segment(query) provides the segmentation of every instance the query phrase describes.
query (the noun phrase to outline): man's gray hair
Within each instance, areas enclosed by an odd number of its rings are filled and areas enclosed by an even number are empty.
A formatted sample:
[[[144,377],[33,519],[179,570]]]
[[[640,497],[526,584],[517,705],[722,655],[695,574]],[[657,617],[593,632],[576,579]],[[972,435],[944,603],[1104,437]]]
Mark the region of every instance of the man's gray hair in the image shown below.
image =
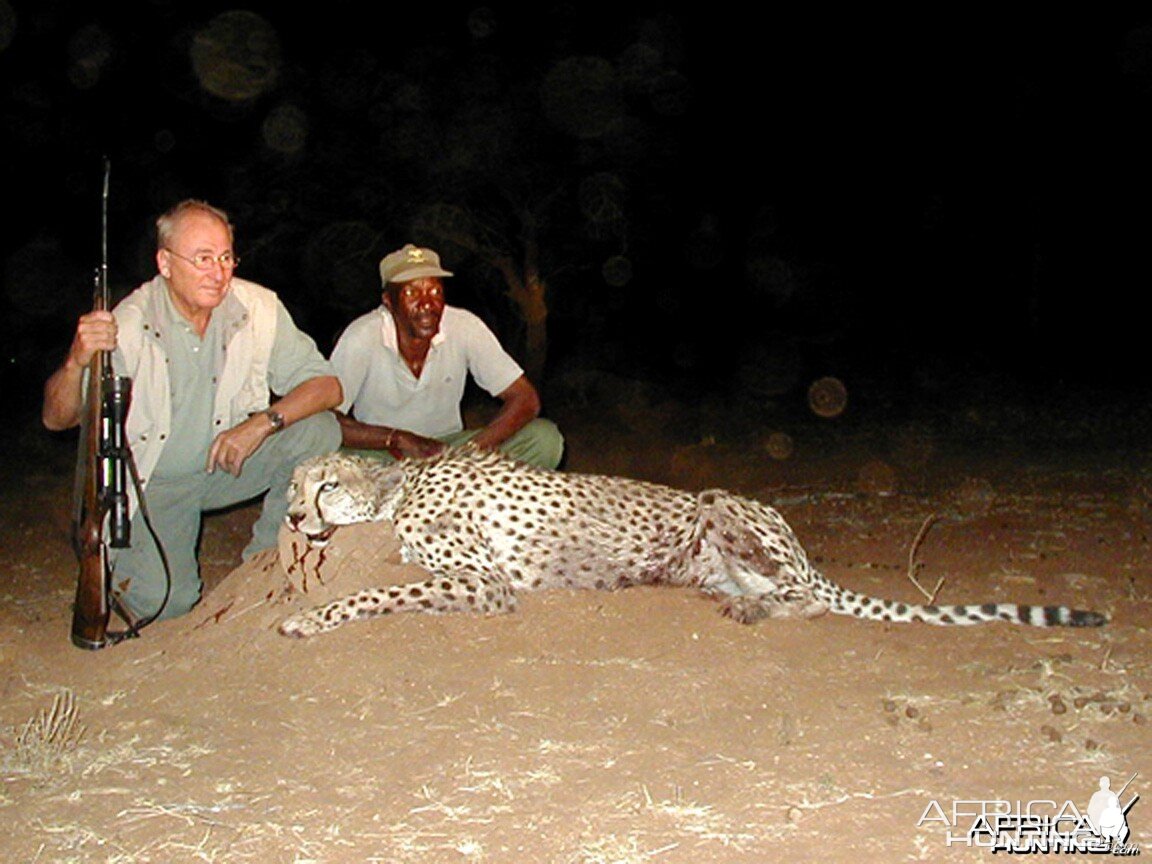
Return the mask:
[[[166,248],[170,245],[179,220],[185,216],[195,213],[202,213],[218,220],[225,225],[228,232],[230,243],[233,237],[233,226],[226,212],[203,201],[194,199],[187,199],[177,204],[156,219],[157,245],[158,249]]]

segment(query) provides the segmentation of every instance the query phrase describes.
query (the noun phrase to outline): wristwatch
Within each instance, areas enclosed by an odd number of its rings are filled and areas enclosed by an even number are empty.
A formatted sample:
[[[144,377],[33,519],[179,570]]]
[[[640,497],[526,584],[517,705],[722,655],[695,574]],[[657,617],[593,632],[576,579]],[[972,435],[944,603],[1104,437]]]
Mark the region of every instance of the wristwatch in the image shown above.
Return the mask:
[[[272,425],[272,432],[274,433],[278,432],[284,428],[285,422],[283,415],[271,407],[262,412],[268,417]]]

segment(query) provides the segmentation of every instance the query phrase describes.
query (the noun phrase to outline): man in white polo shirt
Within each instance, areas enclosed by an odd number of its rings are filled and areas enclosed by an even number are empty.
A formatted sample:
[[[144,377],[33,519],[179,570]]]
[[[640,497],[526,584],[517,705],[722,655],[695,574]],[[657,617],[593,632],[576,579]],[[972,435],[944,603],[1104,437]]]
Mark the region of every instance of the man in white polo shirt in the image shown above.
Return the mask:
[[[557,467],[563,454],[563,438],[554,423],[538,417],[541,402],[534,386],[480,318],[466,310],[445,304],[443,279],[453,274],[443,268],[435,251],[409,244],[381,259],[380,272],[383,285],[382,306],[352,321],[338,340],[330,360],[343,386],[344,400],[338,411],[344,448],[378,458],[425,457],[469,440],[486,447],[499,448],[517,460],[551,469]],[[465,431],[460,408],[468,374],[485,390],[503,403],[494,418],[482,429]]]

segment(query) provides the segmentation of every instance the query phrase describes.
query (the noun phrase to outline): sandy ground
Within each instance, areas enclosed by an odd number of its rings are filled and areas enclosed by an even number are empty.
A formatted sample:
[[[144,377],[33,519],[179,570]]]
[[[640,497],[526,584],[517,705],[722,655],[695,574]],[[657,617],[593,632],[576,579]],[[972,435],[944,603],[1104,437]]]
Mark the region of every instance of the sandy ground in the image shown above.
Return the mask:
[[[743,627],[719,616],[714,603],[682,589],[645,588],[616,593],[551,592],[527,596],[512,617],[408,616],[358,623],[312,640],[285,640],[274,628],[289,612],[355,588],[397,579],[380,526],[344,530],[322,560],[285,537],[281,550],[236,568],[254,507],[208,518],[202,552],[208,594],[194,613],[100,652],[79,651],[67,639],[76,568],[68,542],[69,452],[30,433],[22,442],[29,456],[4,470],[5,488],[24,485],[18,500],[9,494],[0,601],[0,860],[16,862],[690,862],[984,860],[991,853],[948,842],[948,821],[955,801],[1069,801],[1084,810],[1102,775],[1117,789],[1138,770],[1124,802],[1152,780],[1152,640],[1148,626],[1152,457],[1108,448],[959,447],[914,427],[808,441],[762,430],[654,446],[653,430],[669,420],[654,410],[649,425],[572,428],[569,470],[628,474],[691,488],[725,486],[767,501],[783,511],[824,573],[845,586],[892,598],[918,600],[909,571],[944,601],[1062,603],[1109,612],[1112,624],[1095,630],[887,625],[835,617]],[[1132,844],[1152,841],[1152,805],[1141,799],[1128,813]],[[959,839],[973,820],[965,816],[951,830]]]

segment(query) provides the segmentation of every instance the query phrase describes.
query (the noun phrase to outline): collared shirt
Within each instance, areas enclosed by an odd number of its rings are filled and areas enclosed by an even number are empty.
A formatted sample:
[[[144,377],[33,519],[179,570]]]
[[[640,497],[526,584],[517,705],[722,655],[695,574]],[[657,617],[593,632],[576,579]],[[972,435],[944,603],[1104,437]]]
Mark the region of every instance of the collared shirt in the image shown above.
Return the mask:
[[[224,361],[224,334],[233,331],[229,324],[243,314],[243,309],[231,293],[212,313],[203,337],[196,333],[191,323],[177,312],[168,291],[164,291],[159,307],[162,311],[160,344],[167,358],[172,415],[171,433],[154,472],[156,476],[181,476],[203,472],[213,435],[212,420],[216,386]]]
[[[506,352],[490,329],[473,312],[446,305],[438,333],[433,339],[419,379],[414,375],[400,354],[394,319],[383,305],[353,321],[341,335],[330,359],[344,389],[344,401],[339,409],[366,423],[403,429],[429,437],[442,437],[463,429],[460,406],[469,372],[481,388],[496,397],[523,375],[523,370]]]

